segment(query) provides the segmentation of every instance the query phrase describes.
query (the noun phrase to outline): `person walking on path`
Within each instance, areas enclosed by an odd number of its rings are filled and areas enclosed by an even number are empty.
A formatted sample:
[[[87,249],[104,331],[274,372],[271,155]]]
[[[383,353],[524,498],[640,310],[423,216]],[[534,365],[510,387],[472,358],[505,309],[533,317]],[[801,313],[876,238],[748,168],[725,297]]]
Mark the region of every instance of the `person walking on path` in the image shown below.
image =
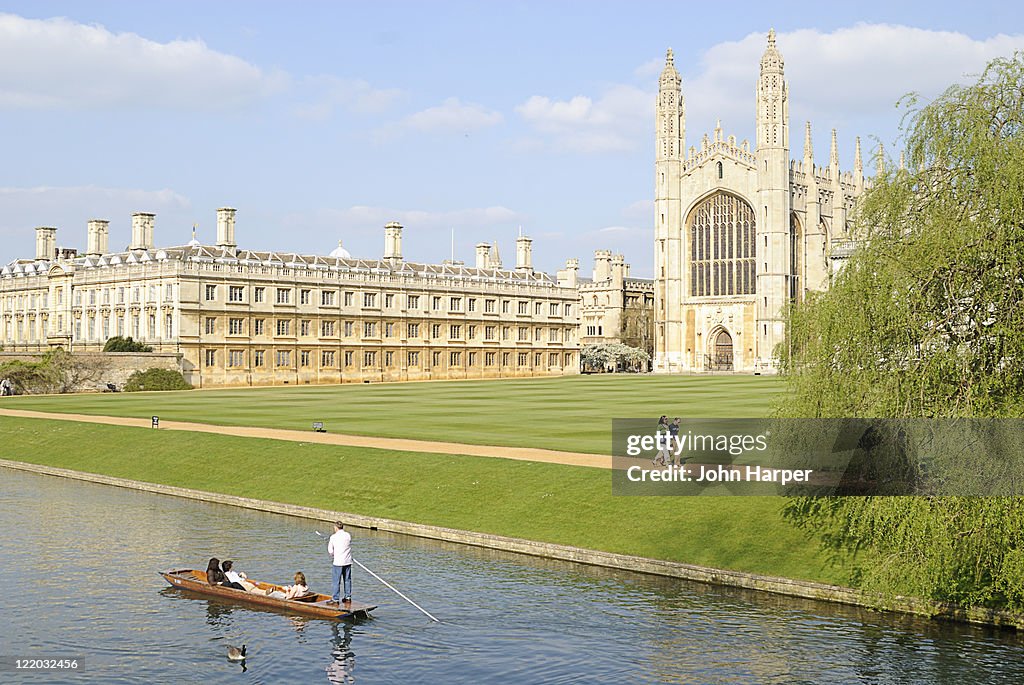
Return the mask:
[[[340,601],[345,602],[351,602],[351,566],[352,562],[351,545],[351,535],[344,530],[344,524],[338,520],[334,525],[335,532],[329,539],[327,551],[332,558],[332,584],[333,592],[332,599],[333,603],[338,604],[342,581],[344,586],[344,595]]]

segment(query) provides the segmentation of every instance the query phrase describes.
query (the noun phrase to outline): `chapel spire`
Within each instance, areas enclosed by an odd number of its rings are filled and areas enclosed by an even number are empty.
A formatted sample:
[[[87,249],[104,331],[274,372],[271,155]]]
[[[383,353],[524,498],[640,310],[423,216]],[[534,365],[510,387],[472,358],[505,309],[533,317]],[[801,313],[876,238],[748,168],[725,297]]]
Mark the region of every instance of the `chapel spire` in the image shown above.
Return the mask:
[[[685,102],[681,88],[681,78],[675,66],[673,49],[669,48],[666,53],[665,65],[659,79],[659,91],[656,110],[657,144],[657,158],[662,159],[682,159],[685,143]]]

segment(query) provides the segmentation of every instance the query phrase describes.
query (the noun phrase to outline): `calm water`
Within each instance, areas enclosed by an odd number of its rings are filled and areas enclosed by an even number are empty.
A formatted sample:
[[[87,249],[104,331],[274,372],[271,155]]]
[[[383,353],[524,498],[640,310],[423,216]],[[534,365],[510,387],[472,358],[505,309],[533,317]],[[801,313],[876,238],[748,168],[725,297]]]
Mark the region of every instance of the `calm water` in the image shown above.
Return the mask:
[[[355,625],[294,617],[206,599],[170,588],[155,572],[175,567],[204,567],[208,557],[231,558],[252,577],[287,582],[295,570],[304,570],[313,589],[327,589],[331,570],[314,522],[0,469],[0,590],[3,594],[0,656],[80,658],[77,673],[0,673],[0,682],[177,683],[624,683],[647,682],[714,683],[1024,683],[1024,640],[1011,633],[910,619],[628,573],[603,570],[353,529],[356,556],[442,620],[436,625],[357,568],[354,574],[356,598],[380,604],[373,619]],[[247,671],[225,659],[227,644],[248,645]]]

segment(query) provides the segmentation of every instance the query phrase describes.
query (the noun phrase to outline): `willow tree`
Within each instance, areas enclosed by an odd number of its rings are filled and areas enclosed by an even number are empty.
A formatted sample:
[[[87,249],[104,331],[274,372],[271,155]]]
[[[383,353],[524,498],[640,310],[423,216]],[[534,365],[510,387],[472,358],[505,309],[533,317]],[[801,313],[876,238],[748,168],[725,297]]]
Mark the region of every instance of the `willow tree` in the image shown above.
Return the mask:
[[[790,345],[780,362],[793,392],[779,412],[792,416],[839,417],[1019,417],[1024,406],[1024,53],[993,61],[972,85],[954,85],[927,105],[911,95],[902,127],[908,169],[882,171],[860,204],[856,223],[863,241],[827,292],[791,310]],[[789,514],[838,550],[869,549],[878,561],[865,570],[865,585],[873,589],[917,594],[935,599],[1024,608],[1024,501],[1018,498],[801,498],[790,502]]]

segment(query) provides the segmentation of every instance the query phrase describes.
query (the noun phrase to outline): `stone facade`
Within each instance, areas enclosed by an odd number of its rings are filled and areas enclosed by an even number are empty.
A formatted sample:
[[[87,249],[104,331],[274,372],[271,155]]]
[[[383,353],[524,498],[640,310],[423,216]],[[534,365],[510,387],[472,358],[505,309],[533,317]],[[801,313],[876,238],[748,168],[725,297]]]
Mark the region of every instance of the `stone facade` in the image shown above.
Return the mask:
[[[839,264],[850,254],[852,213],[865,184],[858,137],[853,172],[840,172],[835,129],[828,167],[815,166],[808,122],[802,162],[790,160],[788,86],[784,76],[784,63],[771,31],[756,86],[756,145],[752,151],[749,143],[724,136],[719,122],[711,138],[705,133],[699,147],[685,148],[685,99],[670,49],[660,78],[656,114],[655,215],[655,372],[735,371],[774,373],[773,351],[785,340],[784,310],[789,302],[802,300],[808,292],[826,289]]]
[[[595,253],[592,279],[581,279],[579,286],[581,310],[581,345],[587,345],[617,342],[643,349],[653,357],[653,336],[654,284],[653,279],[632,278],[629,274],[630,268],[623,255],[599,249]]]
[[[182,354],[170,353],[119,352],[115,353],[83,352],[76,354],[76,358],[81,358],[85,364],[97,369],[96,378],[85,381],[74,391],[104,391],[108,383],[113,384],[120,390],[133,373],[154,368],[184,372]],[[14,352],[0,352],[0,365],[13,360],[30,361],[38,361],[42,353]]]
[[[133,214],[131,246],[126,252],[107,252],[107,221],[90,220],[86,254],[56,248],[55,228],[38,228],[36,258],[15,260],[0,270],[0,343],[7,351],[36,351],[59,345],[74,352],[98,351],[111,336],[130,336],[162,352],[181,354],[184,377],[196,387],[537,376],[578,374],[578,285],[533,270],[530,238],[518,238],[516,268],[502,268],[495,248],[487,245],[486,258],[471,269],[460,263],[426,264],[405,262],[401,247],[402,226],[394,222],[385,226],[385,253],[382,259],[354,259],[341,246],[328,256],[242,250],[235,243],[235,209],[218,209],[217,245],[204,245],[194,239],[185,246],[158,249],[154,245],[154,214]]]

